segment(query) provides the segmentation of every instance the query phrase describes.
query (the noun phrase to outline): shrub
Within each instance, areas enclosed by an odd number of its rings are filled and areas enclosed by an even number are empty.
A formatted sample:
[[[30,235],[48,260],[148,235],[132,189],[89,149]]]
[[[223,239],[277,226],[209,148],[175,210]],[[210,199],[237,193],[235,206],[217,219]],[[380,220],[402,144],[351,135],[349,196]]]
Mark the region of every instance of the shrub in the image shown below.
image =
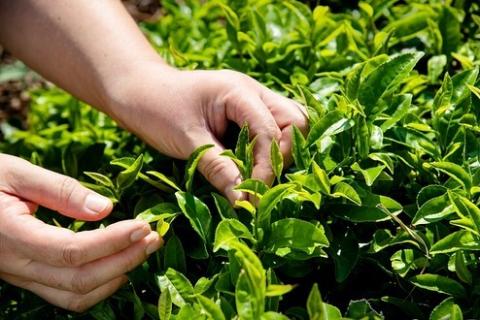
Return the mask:
[[[472,1],[367,1],[349,9],[332,2],[335,13],[326,6],[311,7],[296,1],[184,1],[164,0],[165,13],[159,21],[140,26],[164,59],[182,68],[234,69],[247,73],[272,88],[307,105],[311,130],[305,138],[298,130],[292,135],[294,165],[282,171],[281,156],[272,144],[272,163],[278,180],[272,188],[249,177],[251,144],[248,140],[248,125],[240,131],[230,130],[228,156],[236,160],[246,177],[236,189],[255,195],[259,200],[256,206],[246,201],[238,203],[236,210],[201,177],[194,172],[200,149],[186,162],[165,158],[116,126],[110,119],[55,88],[33,92],[29,131],[4,126],[5,141],[0,149],[77,178],[116,202],[115,213],[100,223],[73,222],[41,208],[38,214],[43,220],[79,231],[134,217],[149,221],[166,240],[164,248],[130,274],[131,284],[84,315],[72,315],[54,308],[27,293],[2,283],[0,309],[7,317],[48,318],[143,319],[329,319],[445,319],[480,318],[479,256],[480,244],[480,186],[479,140],[480,92],[477,79],[480,54],[478,5]]]

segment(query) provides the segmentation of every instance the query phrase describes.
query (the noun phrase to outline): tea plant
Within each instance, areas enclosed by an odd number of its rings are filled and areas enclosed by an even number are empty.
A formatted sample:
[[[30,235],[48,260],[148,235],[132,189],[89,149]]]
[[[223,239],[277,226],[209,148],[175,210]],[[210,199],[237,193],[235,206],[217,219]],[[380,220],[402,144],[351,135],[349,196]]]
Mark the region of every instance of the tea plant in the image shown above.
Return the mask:
[[[272,141],[271,158],[276,180],[272,187],[251,178],[254,140],[249,140],[248,126],[227,132],[229,150],[223,153],[237,164],[245,180],[235,188],[250,195],[251,201],[239,201],[234,208],[195,171],[198,161],[209,146],[196,150],[187,162],[165,158],[119,128],[110,119],[55,88],[33,92],[29,131],[22,131],[4,124],[5,141],[0,150],[22,156],[33,162],[84,181],[87,186],[111,198],[117,204],[113,214],[99,224],[71,221],[41,208],[37,215],[46,221],[76,230],[100,227],[122,219],[135,218],[148,221],[164,237],[166,246],[130,274],[131,284],[84,315],[75,315],[53,308],[28,293],[2,283],[0,309],[7,318],[31,318],[160,319],[464,319],[480,319],[479,255],[480,245],[480,93],[478,75],[480,60],[480,6],[473,1],[365,1],[349,9],[332,1],[333,13],[328,6],[309,6],[296,1],[162,1],[165,13],[157,22],[140,26],[164,59],[181,68],[230,68],[245,72],[285,95],[290,95],[307,107],[311,129],[305,138],[297,128],[292,131],[294,165],[286,169],[276,141]]]

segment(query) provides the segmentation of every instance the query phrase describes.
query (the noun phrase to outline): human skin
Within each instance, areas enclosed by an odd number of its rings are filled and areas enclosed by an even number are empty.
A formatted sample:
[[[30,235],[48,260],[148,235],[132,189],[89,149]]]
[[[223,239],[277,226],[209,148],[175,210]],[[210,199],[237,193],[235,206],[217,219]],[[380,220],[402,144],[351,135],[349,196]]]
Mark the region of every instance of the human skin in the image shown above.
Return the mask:
[[[305,132],[307,128],[307,120],[301,105],[270,90],[246,75],[233,71],[181,71],[167,65],[149,44],[119,1],[61,0],[0,0],[0,42],[16,56],[45,77],[80,99],[108,114],[122,126],[135,134],[164,154],[184,160],[200,145],[213,144],[199,162],[199,171],[233,203],[245,196],[232,188],[241,181],[240,171],[231,160],[219,154],[224,150],[221,141],[229,120],[241,125],[248,123],[252,137],[257,137],[254,153],[253,177],[270,183],[274,180],[270,160],[270,146],[273,139],[277,140],[287,165],[291,162],[291,133],[293,124]],[[34,278],[11,259],[2,259],[0,266],[0,277],[6,281],[34,292],[52,303],[71,310],[82,311],[111,294],[125,282],[125,273],[143,261],[148,255],[147,248],[159,248],[161,240],[147,229],[143,238],[131,242],[131,232],[148,226],[139,226],[139,221],[123,221],[104,230],[87,231],[98,235],[96,245],[112,249],[90,257],[83,248],[86,237],[60,228],[45,225],[37,230],[39,238],[32,238],[24,223],[41,224],[32,215],[37,205],[49,207],[62,214],[85,220],[98,220],[107,215],[113,206],[109,203],[95,214],[86,214],[86,193],[94,194],[71,179],[59,175],[55,178],[66,182],[67,188],[83,189],[84,198],[70,197],[69,189],[52,192],[52,182],[32,180],[25,172],[35,175],[56,175],[17,158],[1,155],[0,161],[0,254],[14,255],[23,244],[28,247],[18,259],[29,263],[41,263]],[[46,269],[53,266],[62,268],[69,275],[70,286],[64,286],[65,282],[52,278]],[[68,249],[85,258],[72,261],[61,260],[70,256]],[[10,187],[18,183],[16,179],[22,179],[22,184],[33,193],[25,193],[23,188]],[[117,277],[101,277],[103,267]],[[42,258],[34,254],[39,247],[47,254]],[[59,198],[65,207],[57,207],[54,200]],[[93,263],[96,267],[94,272],[85,272]],[[38,239],[57,239],[52,243]]]

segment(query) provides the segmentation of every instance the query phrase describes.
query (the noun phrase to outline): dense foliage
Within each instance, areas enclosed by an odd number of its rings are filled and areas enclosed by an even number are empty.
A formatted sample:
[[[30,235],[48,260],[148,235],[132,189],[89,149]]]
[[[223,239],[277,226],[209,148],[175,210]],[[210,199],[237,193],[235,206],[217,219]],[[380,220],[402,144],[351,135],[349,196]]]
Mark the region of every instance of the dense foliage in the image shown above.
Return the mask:
[[[250,178],[253,142],[248,140],[248,127],[228,132],[231,151],[224,153],[238,164],[246,180],[237,188],[258,197],[258,202],[240,202],[234,210],[194,169],[206,146],[196,151],[188,162],[169,159],[149,148],[104,115],[55,88],[33,92],[28,132],[4,124],[2,130],[6,138],[0,149],[84,181],[87,186],[110,197],[116,204],[113,214],[100,223],[74,222],[41,208],[37,215],[46,221],[79,231],[134,217],[149,221],[167,241],[165,247],[130,274],[131,284],[84,315],[73,315],[47,305],[33,295],[5,284],[0,284],[0,311],[6,318],[185,319],[409,319],[480,319],[480,127],[480,92],[478,78],[480,59],[480,18],[476,1],[421,1],[371,0],[346,8],[337,1],[328,6],[311,6],[294,1],[186,1],[162,0],[165,14],[158,22],[141,25],[143,30],[164,59],[181,68],[236,69],[307,105],[311,130],[305,138],[297,129],[293,137],[294,166],[284,169],[276,143],[272,144],[272,164],[278,177],[272,188]]]

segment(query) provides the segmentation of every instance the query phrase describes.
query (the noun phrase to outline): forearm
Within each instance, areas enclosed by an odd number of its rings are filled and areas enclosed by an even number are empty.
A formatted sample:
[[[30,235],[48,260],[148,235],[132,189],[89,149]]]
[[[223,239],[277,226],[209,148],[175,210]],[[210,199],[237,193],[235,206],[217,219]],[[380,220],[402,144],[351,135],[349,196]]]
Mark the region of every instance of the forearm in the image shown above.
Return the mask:
[[[161,58],[157,55],[126,11],[120,1],[114,0],[93,1],[89,0],[54,0],[0,0],[0,43],[8,49],[16,56],[45,77],[84,101],[110,113],[109,95],[116,82],[131,73],[137,63],[154,60],[161,62]]]

